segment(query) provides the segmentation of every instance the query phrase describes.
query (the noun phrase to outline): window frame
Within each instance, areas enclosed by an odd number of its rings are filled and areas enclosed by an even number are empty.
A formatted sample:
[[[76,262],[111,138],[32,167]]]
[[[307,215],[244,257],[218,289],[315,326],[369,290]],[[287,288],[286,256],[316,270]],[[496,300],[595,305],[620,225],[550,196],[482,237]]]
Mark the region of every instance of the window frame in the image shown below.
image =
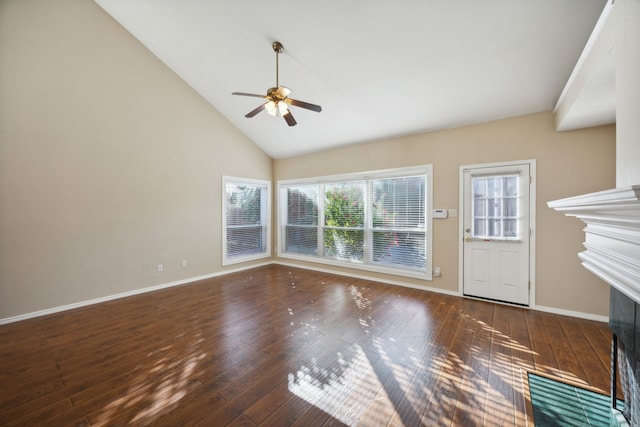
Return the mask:
[[[228,176],[222,176],[222,265],[225,266],[267,258],[271,258],[271,237],[272,233],[271,208],[272,195],[271,186],[271,181],[247,178]],[[259,253],[237,256],[229,256],[227,249],[227,187],[229,184],[234,185],[260,187],[264,192],[261,199],[260,216],[260,227],[264,228],[265,249]]]
[[[281,180],[277,182],[278,207],[277,218],[277,257],[282,258],[328,265],[337,267],[357,269],[386,274],[428,280],[432,280],[433,250],[432,238],[433,234],[433,166],[429,164],[413,167],[399,168],[299,179]],[[343,261],[325,257],[322,252],[323,244],[321,236],[325,227],[324,220],[324,185],[364,180],[366,190],[370,187],[370,180],[409,177],[413,176],[425,176],[425,198],[424,202],[425,220],[425,265],[424,270],[394,267],[387,267],[378,263],[373,263],[369,257],[365,256],[363,262]],[[312,227],[316,229],[318,236],[318,254],[305,254],[285,251],[287,222],[287,190],[293,186],[315,185],[319,186],[318,224]],[[370,205],[365,202],[366,220],[364,229],[365,241],[367,243],[376,229],[372,226]]]

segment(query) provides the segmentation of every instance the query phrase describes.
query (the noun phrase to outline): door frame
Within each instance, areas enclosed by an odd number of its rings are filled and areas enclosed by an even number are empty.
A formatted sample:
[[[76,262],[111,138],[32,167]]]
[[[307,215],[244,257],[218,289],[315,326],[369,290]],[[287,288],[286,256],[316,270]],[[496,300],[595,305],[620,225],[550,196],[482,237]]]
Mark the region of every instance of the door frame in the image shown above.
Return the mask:
[[[530,174],[531,180],[529,190],[529,213],[530,227],[529,250],[529,279],[530,283],[529,294],[529,303],[528,308],[534,308],[536,305],[535,297],[536,293],[536,273],[536,210],[536,159],[525,160],[463,165],[459,166],[459,208],[458,223],[458,291],[459,295],[464,296],[464,250],[463,246],[464,238],[464,210],[465,206],[464,193],[464,169],[472,169],[515,166],[525,164],[529,165]]]

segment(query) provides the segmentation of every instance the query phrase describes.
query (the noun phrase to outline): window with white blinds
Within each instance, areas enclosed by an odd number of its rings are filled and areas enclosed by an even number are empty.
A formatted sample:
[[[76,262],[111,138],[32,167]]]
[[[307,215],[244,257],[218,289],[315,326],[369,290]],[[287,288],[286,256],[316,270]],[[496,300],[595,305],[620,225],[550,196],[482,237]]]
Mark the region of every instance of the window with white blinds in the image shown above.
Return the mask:
[[[300,259],[422,278],[431,279],[431,186],[432,169],[429,165],[415,168],[373,172],[356,175],[317,178],[301,181],[287,181],[279,183],[280,204],[279,217],[279,256]]]
[[[224,194],[223,206],[224,210],[223,221],[223,265],[225,265],[257,259],[270,256],[270,200],[271,196],[270,183],[266,181],[229,177],[224,176],[223,181]]]
[[[285,234],[284,239],[286,252],[310,255],[318,255],[318,202],[319,190],[316,185],[303,185],[305,184],[290,187],[286,189],[285,198],[287,202],[286,214],[288,219],[285,226]]]

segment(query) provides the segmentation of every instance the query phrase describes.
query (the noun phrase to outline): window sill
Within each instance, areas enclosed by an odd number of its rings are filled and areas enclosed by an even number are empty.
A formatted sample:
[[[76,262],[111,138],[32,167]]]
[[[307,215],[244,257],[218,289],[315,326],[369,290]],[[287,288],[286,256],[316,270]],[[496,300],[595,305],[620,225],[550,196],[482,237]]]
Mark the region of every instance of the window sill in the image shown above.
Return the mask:
[[[386,268],[379,265],[363,264],[352,262],[341,262],[336,260],[311,256],[305,256],[284,252],[278,252],[277,256],[280,258],[325,265],[336,267],[360,270],[384,274],[394,276],[411,278],[430,281],[434,280],[430,271],[404,270],[395,268]]]
[[[236,257],[228,259],[223,257],[222,266],[227,266],[242,263],[266,259],[271,257],[271,253],[259,253],[261,254],[250,255],[248,256]]]

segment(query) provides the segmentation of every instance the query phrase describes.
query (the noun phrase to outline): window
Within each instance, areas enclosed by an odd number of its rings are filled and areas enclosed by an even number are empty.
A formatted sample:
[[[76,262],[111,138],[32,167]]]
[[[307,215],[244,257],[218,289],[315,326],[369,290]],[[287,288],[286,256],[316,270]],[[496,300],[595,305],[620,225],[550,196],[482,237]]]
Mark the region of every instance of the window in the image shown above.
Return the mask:
[[[400,169],[345,176],[316,178],[312,180],[293,180],[279,183],[280,204],[279,217],[279,256],[421,278],[431,279],[431,185],[432,170],[430,165],[417,168]]]
[[[318,223],[318,205],[319,189],[317,185],[300,185],[287,188],[285,197],[287,201],[287,208],[285,212],[288,218],[285,229],[285,252],[312,255],[318,255],[318,241],[317,237]]]
[[[265,181],[228,177],[224,176],[223,181],[224,194],[223,207],[223,265],[227,265],[266,257],[270,257],[270,202],[271,194],[269,181]]]
[[[519,217],[518,206],[518,193],[520,176],[516,174],[488,176],[472,177],[473,198],[472,211],[472,238],[489,238],[510,240],[519,239],[518,224]]]

